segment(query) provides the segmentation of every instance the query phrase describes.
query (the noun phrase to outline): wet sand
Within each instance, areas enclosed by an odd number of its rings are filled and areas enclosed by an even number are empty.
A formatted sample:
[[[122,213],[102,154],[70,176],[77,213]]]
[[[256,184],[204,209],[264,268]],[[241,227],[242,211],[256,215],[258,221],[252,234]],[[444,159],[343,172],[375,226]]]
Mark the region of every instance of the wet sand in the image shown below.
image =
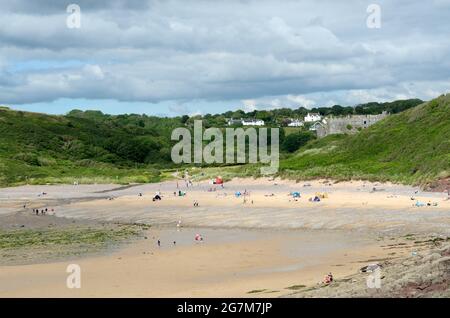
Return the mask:
[[[292,293],[288,286],[300,285],[313,286],[319,283],[327,272],[332,272],[337,279],[353,274],[361,267],[371,262],[408,255],[412,248],[390,248],[402,245],[404,235],[412,233],[419,235],[447,235],[450,231],[450,204],[444,193],[427,193],[415,188],[388,184],[373,184],[365,182],[349,182],[336,184],[320,181],[298,183],[286,181],[238,179],[225,184],[224,189],[202,182],[188,188],[179,180],[177,188],[188,193],[182,197],[172,195],[177,189],[176,181],[120,188],[116,185],[44,186],[29,186],[0,189],[0,214],[27,213],[34,207],[53,207],[55,217],[93,222],[144,223],[153,226],[145,236],[119,250],[103,255],[69,258],[63,261],[18,266],[0,266],[0,296],[75,297],[105,296],[132,297],[273,297]],[[67,289],[65,283],[67,276],[66,265],[76,263],[82,267],[82,289]],[[438,206],[412,207],[411,196],[422,202],[436,202]],[[315,203],[307,200],[317,192],[326,193],[327,198]],[[295,201],[288,193],[298,190],[303,197]],[[196,243],[193,238],[197,232],[203,235],[204,243]],[[158,190],[162,196],[162,201],[153,202],[152,198]],[[249,193],[245,198],[234,196],[236,191]],[[194,200],[199,201],[199,207],[193,207]],[[162,244],[160,248],[155,244],[159,238]],[[181,229],[175,225],[181,220]]]
[[[324,273],[332,271],[335,277],[342,277],[355,272],[366,262],[376,257],[386,257],[390,251],[385,250],[368,239],[352,233],[344,233],[337,231],[266,231],[199,229],[182,229],[180,233],[173,229],[160,228],[151,230],[147,233],[148,239],[141,239],[125,248],[108,255],[71,259],[61,262],[16,266],[2,266],[0,273],[0,297],[7,297],[198,297],[270,297],[286,295],[293,291],[288,287],[302,285],[316,285],[322,280]],[[82,289],[66,289],[66,267],[72,263],[80,264],[82,272]],[[204,236],[204,242],[198,244],[192,239],[198,231]],[[161,248],[157,247],[156,239],[161,239]],[[173,240],[177,240],[177,246],[172,245]]]

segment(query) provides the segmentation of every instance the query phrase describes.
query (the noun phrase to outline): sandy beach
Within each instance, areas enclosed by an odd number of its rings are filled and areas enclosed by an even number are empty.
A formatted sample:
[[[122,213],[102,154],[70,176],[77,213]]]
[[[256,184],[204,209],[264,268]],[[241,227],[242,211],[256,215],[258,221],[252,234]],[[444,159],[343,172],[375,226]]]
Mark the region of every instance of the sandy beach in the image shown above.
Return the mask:
[[[76,222],[88,226],[99,224],[146,224],[150,228],[114,247],[100,252],[71,255],[61,259],[30,257],[24,264],[14,264],[3,252],[0,260],[0,297],[229,297],[272,297],[285,296],[306,288],[320,285],[324,275],[331,272],[336,279],[343,279],[358,272],[361,267],[369,264],[400,260],[409,255],[428,250],[430,246],[416,242],[432,237],[446,239],[450,234],[450,204],[446,193],[424,192],[414,187],[358,181],[337,183],[325,180],[303,182],[263,179],[235,179],[222,185],[212,185],[209,181],[194,182],[189,188],[183,180],[120,187],[116,185],[65,185],[25,186],[0,189],[0,228],[4,230],[52,226],[57,228],[66,223]],[[82,289],[68,289],[66,285],[66,266],[73,263],[79,264],[82,270]],[[33,216],[32,208],[49,208],[48,216]],[[309,202],[316,194],[322,198],[320,202]],[[195,234],[202,234],[203,242],[194,241]],[[152,201],[156,193],[162,197],[161,201]],[[300,198],[293,198],[292,192],[300,192]],[[414,206],[417,201],[425,204],[420,207]],[[185,196],[179,196],[178,191],[186,192]]]

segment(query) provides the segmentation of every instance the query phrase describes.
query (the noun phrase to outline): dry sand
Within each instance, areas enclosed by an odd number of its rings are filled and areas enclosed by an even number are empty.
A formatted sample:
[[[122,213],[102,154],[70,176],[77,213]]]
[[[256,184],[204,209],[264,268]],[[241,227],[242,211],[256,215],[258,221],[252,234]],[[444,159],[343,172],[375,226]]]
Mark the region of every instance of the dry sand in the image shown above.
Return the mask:
[[[174,196],[173,192],[177,191],[176,182],[138,186],[121,191],[108,193],[116,198],[112,201],[104,199],[76,202],[58,208],[55,215],[73,218],[80,218],[124,222],[135,222],[153,224],[174,224],[180,220],[184,226],[231,228],[257,228],[292,229],[296,228],[319,229],[350,229],[362,231],[371,230],[387,233],[409,233],[414,232],[450,234],[448,223],[450,215],[450,201],[445,193],[435,193],[423,192],[416,188],[387,184],[375,184],[364,182],[346,182],[337,184],[321,181],[298,183],[283,181],[237,179],[226,184],[224,188],[213,186],[205,182],[187,188],[179,182],[179,189],[188,193],[184,197]],[[326,193],[328,197],[320,202],[308,202],[309,198],[318,193]],[[437,206],[413,207],[416,200],[425,203],[437,203]],[[152,198],[158,190],[164,196],[162,201],[153,202]],[[288,194],[298,190],[302,196],[296,201]],[[244,202],[243,196],[238,198],[234,195],[237,191],[249,193]],[[66,195],[74,189],[66,188],[60,192]],[[199,207],[193,208],[193,201],[199,201]],[[207,192],[211,188],[216,188],[215,192]],[[143,197],[138,197],[137,193],[143,193]]]
[[[0,296],[75,297],[83,296],[156,297],[269,297],[285,295],[293,291],[286,288],[295,285],[314,286],[322,280],[324,274],[332,271],[337,279],[352,274],[368,263],[408,255],[415,246],[403,246],[403,236],[407,234],[444,236],[449,234],[450,204],[444,193],[427,193],[415,188],[388,184],[373,184],[366,182],[348,182],[335,184],[323,181],[297,183],[278,180],[235,179],[222,189],[203,182],[187,188],[182,181],[178,182],[179,189],[188,193],[183,197],[173,196],[178,187],[175,181],[122,188],[113,185],[45,186],[29,186],[0,189],[0,214],[27,213],[34,207],[52,207],[56,217],[88,221],[132,223],[144,223],[153,225],[146,236],[118,251],[104,255],[69,259],[63,261],[17,266],[0,266]],[[67,275],[65,268],[70,263],[80,264],[82,271],[82,289],[67,289],[65,283]],[[413,207],[411,196],[422,202],[436,202],[438,206]],[[328,197],[315,204],[307,200],[317,192],[326,193]],[[192,240],[196,232],[204,235],[206,241],[197,244]],[[303,196],[296,202],[288,193],[298,190]],[[158,190],[164,198],[156,203],[151,199]],[[236,191],[250,193],[246,198],[233,196]],[[183,227],[177,232],[176,223],[180,220]],[[156,246],[156,239],[161,239],[162,248]],[[199,201],[199,207],[193,207],[194,200]],[[177,240],[177,246],[173,246],[172,240]]]

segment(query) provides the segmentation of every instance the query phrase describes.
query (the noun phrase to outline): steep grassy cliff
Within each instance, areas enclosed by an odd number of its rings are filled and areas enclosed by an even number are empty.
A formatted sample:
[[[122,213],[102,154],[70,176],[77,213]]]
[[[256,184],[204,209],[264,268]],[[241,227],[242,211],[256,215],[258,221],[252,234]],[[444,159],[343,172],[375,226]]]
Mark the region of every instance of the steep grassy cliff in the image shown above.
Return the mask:
[[[356,135],[330,135],[323,139],[312,141],[292,156],[281,162],[282,174],[306,178],[327,177],[340,179],[359,178],[384,181],[388,180],[396,182],[422,184],[431,182],[440,178],[444,179],[450,177],[450,93],[428,102],[403,112],[390,116]]]

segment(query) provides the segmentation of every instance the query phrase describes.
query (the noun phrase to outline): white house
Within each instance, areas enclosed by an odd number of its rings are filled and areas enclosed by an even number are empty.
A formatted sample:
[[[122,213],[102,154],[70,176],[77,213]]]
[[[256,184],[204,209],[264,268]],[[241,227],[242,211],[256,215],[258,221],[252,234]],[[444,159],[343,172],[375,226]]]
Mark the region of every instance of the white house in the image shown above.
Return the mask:
[[[307,122],[313,122],[320,121],[322,117],[321,118],[320,114],[316,113],[308,113],[306,117],[304,117],[304,121]]]
[[[301,120],[297,119],[293,120],[291,120],[290,123],[287,124],[288,127],[302,127],[304,124]]]
[[[242,125],[245,126],[264,126],[264,122],[263,120],[255,119],[243,119],[242,121]]]

